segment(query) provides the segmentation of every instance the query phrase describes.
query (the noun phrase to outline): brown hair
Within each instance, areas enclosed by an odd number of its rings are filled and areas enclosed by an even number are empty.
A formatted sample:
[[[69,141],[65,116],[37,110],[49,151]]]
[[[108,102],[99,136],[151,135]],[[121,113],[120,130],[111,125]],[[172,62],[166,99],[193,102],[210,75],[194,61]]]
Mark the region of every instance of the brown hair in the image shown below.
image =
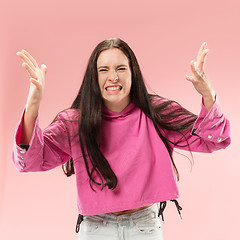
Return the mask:
[[[151,119],[158,134],[164,143],[169,153],[178,180],[179,178],[179,174],[172,157],[172,148],[170,144],[177,145],[177,143],[171,142],[161,133],[160,129],[165,129],[179,132],[186,140],[186,146],[190,147],[186,138],[182,132],[192,128],[197,116],[184,109],[177,103],[157,95],[149,94],[147,91],[140,68],[135,55],[130,47],[122,40],[118,38],[113,38],[100,42],[93,51],[88,62],[87,68],[79,91],[74,101],[71,106],[72,109],[79,109],[79,118],[78,122],[79,128],[78,134],[80,142],[80,145],[89,178],[89,183],[93,191],[92,182],[103,187],[108,186],[109,189],[114,189],[117,185],[117,178],[104,155],[99,149],[101,133],[102,111],[102,106],[103,102],[98,82],[97,63],[97,59],[102,51],[113,48],[118,48],[126,55],[129,60],[129,64],[132,76],[132,84],[130,94],[130,99],[138,107]],[[73,161],[72,159],[62,166],[64,173],[68,176],[74,175]],[[94,171],[98,174],[101,180],[101,183],[95,181],[92,176]],[[90,171],[87,159],[87,155],[91,163],[92,170]]]

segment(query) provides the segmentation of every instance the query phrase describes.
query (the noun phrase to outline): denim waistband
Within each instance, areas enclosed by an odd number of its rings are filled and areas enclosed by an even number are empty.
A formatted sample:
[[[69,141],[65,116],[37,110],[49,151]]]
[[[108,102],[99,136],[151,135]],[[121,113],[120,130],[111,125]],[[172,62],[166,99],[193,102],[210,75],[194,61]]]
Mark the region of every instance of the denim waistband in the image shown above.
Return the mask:
[[[83,220],[89,222],[101,222],[105,223],[107,222],[116,223],[120,223],[128,222],[132,223],[146,220],[150,218],[156,218],[157,216],[158,208],[157,203],[154,203],[154,204],[148,207],[132,213],[129,213],[118,215],[112,213],[108,213],[104,214],[96,215],[83,216]]]
[[[163,212],[168,202],[164,201],[160,202],[160,206],[159,210],[156,202],[152,205],[139,211],[127,214],[117,215],[116,215],[112,213],[108,213],[96,215],[90,215],[84,216],[80,214],[79,213],[78,218],[76,226],[76,231],[78,234],[80,227],[80,225],[83,220],[93,222],[97,222],[102,221],[104,224],[106,221],[115,223],[127,221],[130,221],[131,224],[135,222],[136,221],[140,221],[145,219],[154,218],[157,216],[162,218],[162,221],[164,221]],[[181,212],[182,208],[179,204],[177,200],[169,200],[175,203],[177,209],[180,216],[181,218]]]

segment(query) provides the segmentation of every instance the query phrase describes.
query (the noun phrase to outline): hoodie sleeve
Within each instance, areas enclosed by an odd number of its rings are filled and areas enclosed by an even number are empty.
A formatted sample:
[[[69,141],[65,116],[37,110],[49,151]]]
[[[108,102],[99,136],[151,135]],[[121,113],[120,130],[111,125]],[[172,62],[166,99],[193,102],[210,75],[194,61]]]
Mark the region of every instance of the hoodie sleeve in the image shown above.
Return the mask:
[[[12,154],[12,160],[14,165],[18,171],[23,172],[35,172],[46,171],[54,168],[65,163],[71,159],[71,146],[69,138],[69,127],[67,127],[66,121],[61,119],[68,119],[68,115],[66,111],[59,114],[58,119],[43,130],[39,127],[39,117],[37,116],[32,136],[29,145],[21,145],[20,143],[22,131],[23,122],[24,114],[26,109],[25,108],[22,114],[20,120],[17,125],[14,138],[14,142]]]
[[[187,141],[189,144],[190,150],[194,152],[212,152],[221,149],[225,149],[231,142],[230,123],[228,119],[224,116],[217,96],[216,97],[215,101],[209,112],[205,107],[202,100],[200,113],[197,118],[192,129],[182,132],[182,133],[170,131],[165,131],[167,139],[173,142],[178,144],[171,147],[188,150]]]

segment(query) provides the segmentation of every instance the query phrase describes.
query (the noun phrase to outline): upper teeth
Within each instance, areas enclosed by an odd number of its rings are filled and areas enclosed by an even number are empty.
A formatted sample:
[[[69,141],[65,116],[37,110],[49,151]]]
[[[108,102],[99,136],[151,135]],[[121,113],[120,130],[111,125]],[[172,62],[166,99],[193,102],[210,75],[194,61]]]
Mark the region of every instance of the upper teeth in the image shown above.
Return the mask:
[[[120,88],[120,86],[116,86],[118,87],[107,87],[107,90],[111,90],[112,91],[121,89]]]

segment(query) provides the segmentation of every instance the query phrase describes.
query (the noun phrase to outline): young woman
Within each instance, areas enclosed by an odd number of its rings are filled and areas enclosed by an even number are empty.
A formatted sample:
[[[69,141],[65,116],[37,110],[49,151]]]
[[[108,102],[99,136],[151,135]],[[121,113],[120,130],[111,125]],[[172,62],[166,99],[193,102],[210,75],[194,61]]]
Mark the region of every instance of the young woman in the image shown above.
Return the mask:
[[[17,169],[21,172],[47,171],[61,165],[66,175],[76,174],[79,216],[76,228],[80,240],[89,239],[132,239],[163,239],[160,218],[168,200],[175,202],[179,214],[181,208],[176,200],[179,196],[176,180],[179,176],[172,157],[172,152],[175,147],[191,151],[204,152],[210,152],[227,147],[230,143],[230,127],[229,122],[223,115],[216,95],[204,71],[204,63],[208,50],[204,42],[201,47],[196,61],[191,62],[192,75],[185,78],[192,82],[195,88],[202,96],[202,107],[199,116],[194,115],[175,102],[147,92],[137,60],[131,48],[123,40],[116,38],[112,38],[99,43],[91,54],[81,87],[78,94],[71,107],[60,112],[49,126],[43,132],[38,126],[38,112],[44,89],[46,70],[46,65],[39,66],[33,57],[27,52],[23,50],[16,54],[24,61],[23,65],[30,75],[30,89],[27,102],[16,130],[13,154],[13,161]]]

